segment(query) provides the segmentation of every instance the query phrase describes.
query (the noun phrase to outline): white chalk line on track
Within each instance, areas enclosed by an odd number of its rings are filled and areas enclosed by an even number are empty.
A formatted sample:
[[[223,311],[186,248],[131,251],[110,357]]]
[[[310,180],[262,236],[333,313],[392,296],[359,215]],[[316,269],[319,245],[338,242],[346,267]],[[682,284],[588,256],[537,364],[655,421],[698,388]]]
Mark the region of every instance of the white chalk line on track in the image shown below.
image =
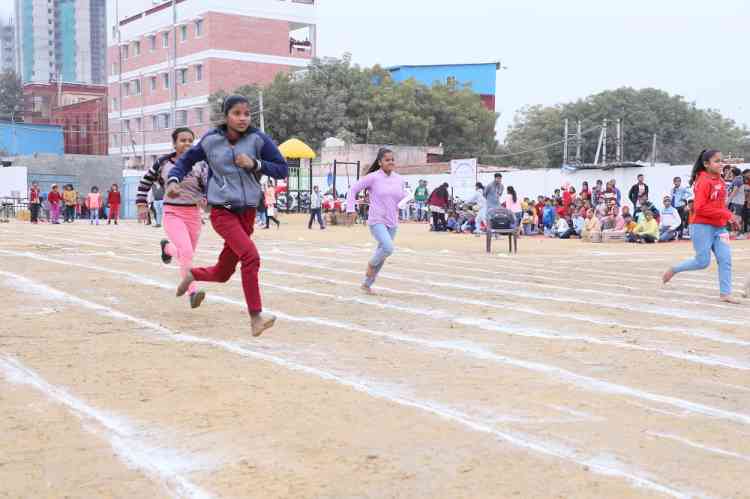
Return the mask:
[[[83,427],[109,442],[116,455],[128,465],[143,472],[148,476],[157,480],[175,497],[183,498],[206,499],[213,496],[188,480],[184,473],[206,468],[206,463],[200,463],[173,450],[154,447],[145,443],[145,436],[122,418],[96,409],[70,394],[65,389],[50,384],[35,372],[12,357],[0,354],[0,368],[8,382],[29,386],[42,393],[45,397],[58,403],[75,415],[84,423]],[[26,286],[36,286],[36,284],[0,270],[0,274],[15,281],[11,286],[23,292]],[[67,296],[48,288],[49,294],[46,298],[54,300],[70,300],[74,297]]]
[[[476,421],[457,411],[447,411],[419,400],[409,399],[386,392],[364,381],[347,378],[316,368],[289,361],[280,357],[256,351],[235,342],[198,337],[170,330],[157,324],[69,294],[11,272],[0,271],[0,274],[13,280],[12,285],[21,291],[32,292],[42,297],[59,301],[66,301],[109,317],[130,322],[147,329],[160,338],[171,342],[205,345],[250,358],[267,362],[344,386],[378,399],[433,415],[474,431],[491,435],[497,439],[519,448],[547,456],[587,466],[596,473],[623,479],[636,486],[652,490],[672,497],[688,499],[694,497],[695,491],[682,491],[661,483],[647,474],[639,471],[631,471],[609,457],[594,457],[586,459],[581,458],[578,451],[558,445],[532,439],[525,435],[513,434],[500,431],[483,422]]]
[[[699,415],[731,421],[746,425],[750,424],[750,415],[726,410],[670,396],[656,394],[619,384],[580,374],[552,365],[500,355],[468,342],[444,341],[431,340],[400,334],[388,333],[369,329],[353,324],[314,317],[297,317],[278,311],[270,311],[283,320],[364,333],[372,336],[424,347],[434,350],[455,352],[467,357],[510,366],[546,375],[554,381],[565,382],[585,390],[610,395],[619,395],[673,406]],[[124,277],[136,283],[174,291],[174,284],[161,282],[146,276],[123,271],[114,270],[98,266],[73,263],[68,261],[56,260],[38,255],[26,254],[27,258],[83,268]],[[212,293],[207,300],[233,305],[245,309],[245,301],[235,299]]]
[[[518,290],[500,290],[493,288],[473,286],[468,284],[414,279],[403,275],[388,272],[381,273],[379,277],[424,285],[478,292],[497,295],[538,300],[546,300],[565,303],[571,303],[618,309],[641,314],[646,313],[663,316],[697,320],[729,325],[746,325],[746,321],[735,319],[727,319],[708,317],[704,314],[644,304],[633,306],[623,303],[615,303],[607,301],[586,300]],[[352,274],[360,276],[362,272],[306,262],[301,264],[299,259],[305,259],[306,255],[290,254],[277,248],[272,254],[288,256],[299,260],[285,260],[274,256],[264,255],[262,259],[286,264],[337,272]],[[111,249],[111,245],[101,244],[83,240],[78,240],[82,244]],[[726,307],[739,312],[742,306],[734,306],[716,305],[720,307]],[[207,250],[199,248],[197,252],[206,252]],[[629,300],[634,297],[628,295]]]
[[[688,329],[668,326],[647,326],[622,323],[618,321],[584,314],[564,313],[537,309],[517,304],[505,305],[498,303],[464,298],[460,296],[441,295],[425,291],[418,292],[394,289],[377,285],[374,289],[400,295],[409,295],[449,302],[454,304],[458,303],[514,312],[548,318],[555,317],[564,321],[571,320],[602,326],[610,326],[632,330],[646,330],[664,333],[672,333],[704,339],[721,343],[743,346],[750,346],[750,341],[743,340],[738,338],[696,328],[692,326]],[[360,283],[327,278],[318,275],[281,271],[274,269],[262,268],[260,272],[264,275],[272,275],[285,276],[327,283],[339,286],[351,286],[359,288]],[[110,258],[131,261],[136,263],[143,264],[143,259],[118,255],[111,251],[96,253],[73,253],[77,255],[105,256]],[[209,250],[198,249],[197,253],[212,254]],[[152,255],[150,251],[142,254]]]
[[[690,447],[706,451],[708,452],[726,457],[730,457],[746,461],[750,461],[750,456],[722,449],[704,445],[684,438],[677,435],[657,432],[648,431],[647,434],[655,437],[673,440]]]
[[[400,305],[363,298],[331,294],[264,282],[262,287],[290,293],[308,295],[317,297],[393,310],[407,314],[423,316],[432,319],[449,321],[466,326],[475,327],[488,332],[542,339],[560,341],[575,341],[628,350],[646,352],[694,363],[716,367],[743,370],[750,370],[750,363],[732,357],[709,355],[700,355],[687,352],[668,350],[578,334],[562,334],[549,329],[501,325],[495,321],[465,316],[437,308],[425,309],[409,306]],[[22,253],[15,253],[0,249],[0,254],[8,254],[20,257],[27,256]],[[51,263],[62,263],[63,261],[54,262],[48,258]],[[238,277],[233,277],[232,281],[238,281]],[[42,255],[34,255],[42,259]]]

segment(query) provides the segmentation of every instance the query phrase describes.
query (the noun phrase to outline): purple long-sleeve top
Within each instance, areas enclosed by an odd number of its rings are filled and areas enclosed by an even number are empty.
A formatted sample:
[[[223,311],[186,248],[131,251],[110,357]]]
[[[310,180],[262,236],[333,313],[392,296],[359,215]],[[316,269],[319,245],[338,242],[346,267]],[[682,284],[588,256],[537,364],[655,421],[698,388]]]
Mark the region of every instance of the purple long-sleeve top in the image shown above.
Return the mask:
[[[369,189],[369,196],[370,204],[368,216],[368,225],[384,224],[388,227],[396,227],[398,223],[398,203],[408,195],[405,191],[403,178],[394,172],[387,176],[382,169],[367,175],[351,187],[347,196],[347,213],[355,212],[355,203],[357,195],[365,189]]]

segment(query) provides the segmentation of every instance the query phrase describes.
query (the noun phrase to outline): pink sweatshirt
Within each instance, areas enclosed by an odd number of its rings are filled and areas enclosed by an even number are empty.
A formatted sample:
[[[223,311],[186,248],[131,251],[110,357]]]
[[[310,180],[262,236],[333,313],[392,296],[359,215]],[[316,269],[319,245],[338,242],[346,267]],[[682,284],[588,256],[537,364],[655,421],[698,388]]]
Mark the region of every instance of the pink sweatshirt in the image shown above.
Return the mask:
[[[101,193],[89,193],[86,199],[87,205],[89,209],[97,209],[101,207]]]
[[[408,195],[405,191],[403,178],[394,172],[387,176],[381,169],[366,176],[352,186],[347,194],[347,212],[352,214],[355,210],[355,203],[357,195],[365,189],[369,189],[370,204],[368,218],[368,225],[383,224],[388,227],[398,227],[398,203]]]

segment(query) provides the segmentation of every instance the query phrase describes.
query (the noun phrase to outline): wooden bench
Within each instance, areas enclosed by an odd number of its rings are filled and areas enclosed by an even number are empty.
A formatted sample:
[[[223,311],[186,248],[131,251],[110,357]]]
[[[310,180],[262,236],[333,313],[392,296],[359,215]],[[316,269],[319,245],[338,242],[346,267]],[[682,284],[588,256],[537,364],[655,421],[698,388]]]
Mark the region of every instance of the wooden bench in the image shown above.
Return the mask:
[[[486,235],[486,252],[491,253],[492,240],[494,236],[508,235],[508,254],[517,253],[517,249],[518,233],[517,229],[513,228],[514,229],[488,229]]]

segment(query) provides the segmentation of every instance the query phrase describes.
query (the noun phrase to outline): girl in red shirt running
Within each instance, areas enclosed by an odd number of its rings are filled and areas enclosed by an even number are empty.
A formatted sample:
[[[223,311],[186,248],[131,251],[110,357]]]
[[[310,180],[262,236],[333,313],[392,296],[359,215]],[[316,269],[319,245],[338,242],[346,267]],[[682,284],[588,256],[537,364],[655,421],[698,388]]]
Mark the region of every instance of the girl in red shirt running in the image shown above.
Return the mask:
[[[690,183],[694,188],[694,219],[690,227],[691,238],[696,255],[693,259],[684,262],[666,271],[663,276],[663,284],[668,283],[677,273],[704,269],[710,265],[712,250],[716,258],[719,269],[720,300],[728,303],[739,304],[738,300],[732,297],[732,273],[731,250],[729,244],[729,234],[726,227],[729,222],[734,228],[738,225],[733,215],[726,207],[726,187],[721,175],[722,156],[719,150],[703,150],[693,168]]]

